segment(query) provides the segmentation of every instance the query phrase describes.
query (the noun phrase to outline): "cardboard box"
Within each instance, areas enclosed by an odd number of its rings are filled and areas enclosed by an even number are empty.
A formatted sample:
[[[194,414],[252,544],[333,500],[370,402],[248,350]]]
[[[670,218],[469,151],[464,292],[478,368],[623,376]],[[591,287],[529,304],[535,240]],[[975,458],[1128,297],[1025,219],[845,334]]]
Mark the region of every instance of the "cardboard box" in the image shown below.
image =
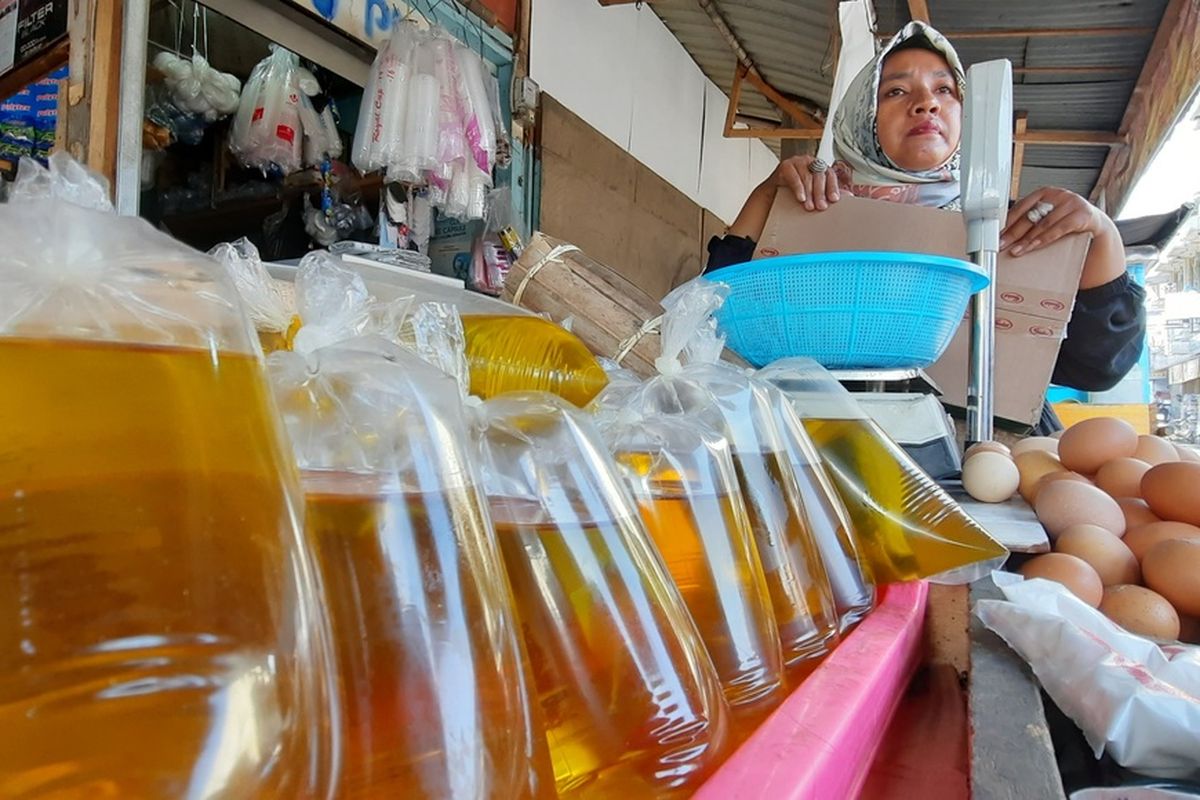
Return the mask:
[[[1091,237],[1079,234],[1066,237],[1050,246],[1019,258],[999,257],[996,290],[995,416],[1020,424],[1036,424],[1072,309]],[[808,213],[799,205],[790,190],[779,190],[755,252],[754,259],[784,254],[863,250],[895,252],[923,252],[965,259],[966,235],[961,213],[847,196],[822,213]],[[942,357],[926,371],[944,391],[943,401],[951,406],[965,407],[968,366],[968,324],[962,325]]]

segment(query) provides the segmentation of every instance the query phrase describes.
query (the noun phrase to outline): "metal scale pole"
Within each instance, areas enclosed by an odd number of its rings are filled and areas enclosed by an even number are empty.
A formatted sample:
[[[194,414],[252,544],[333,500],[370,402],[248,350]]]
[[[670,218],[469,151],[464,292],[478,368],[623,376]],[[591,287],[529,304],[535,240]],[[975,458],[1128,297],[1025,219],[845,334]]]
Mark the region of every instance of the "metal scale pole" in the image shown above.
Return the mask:
[[[971,303],[970,351],[967,400],[967,445],[992,439],[994,424],[995,285],[1000,233],[1007,215],[1012,165],[1012,66],[1006,59],[974,64],[967,73],[967,91],[965,99],[962,157],[962,204],[967,233],[967,251],[971,258],[987,275],[989,282],[985,289],[972,296]]]

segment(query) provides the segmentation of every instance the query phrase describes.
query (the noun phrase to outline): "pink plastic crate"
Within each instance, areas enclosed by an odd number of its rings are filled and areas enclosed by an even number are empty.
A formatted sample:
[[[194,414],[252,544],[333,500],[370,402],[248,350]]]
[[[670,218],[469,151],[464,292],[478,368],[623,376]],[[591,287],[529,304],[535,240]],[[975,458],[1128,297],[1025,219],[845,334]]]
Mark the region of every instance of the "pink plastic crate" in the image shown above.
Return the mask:
[[[928,586],[924,581],[883,586],[878,606],[693,796],[698,800],[794,800],[856,797],[863,785],[888,724],[919,662]]]

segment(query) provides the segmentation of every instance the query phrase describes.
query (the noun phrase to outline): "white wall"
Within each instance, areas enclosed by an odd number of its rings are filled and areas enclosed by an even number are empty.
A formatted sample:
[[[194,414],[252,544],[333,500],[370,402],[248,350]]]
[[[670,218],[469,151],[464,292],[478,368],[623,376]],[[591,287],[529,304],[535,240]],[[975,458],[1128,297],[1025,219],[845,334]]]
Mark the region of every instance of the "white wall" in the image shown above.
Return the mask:
[[[752,188],[772,171],[778,159],[761,140],[727,139],[722,135],[728,99],[703,73],[681,45],[645,3],[640,9],[633,4],[603,7],[595,0],[532,0],[530,72],[540,87],[608,138],[693,200],[729,224]]]

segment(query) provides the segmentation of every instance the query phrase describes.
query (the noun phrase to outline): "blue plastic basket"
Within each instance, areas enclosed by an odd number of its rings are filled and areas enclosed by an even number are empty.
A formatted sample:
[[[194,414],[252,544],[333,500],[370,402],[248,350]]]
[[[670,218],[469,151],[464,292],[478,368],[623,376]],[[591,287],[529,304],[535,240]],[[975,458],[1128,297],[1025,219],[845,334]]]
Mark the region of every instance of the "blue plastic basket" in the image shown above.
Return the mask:
[[[982,269],[966,261],[935,255],[866,251],[781,256],[727,267],[708,274],[707,279],[728,284],[732,291],[717,316],[730,348],[758,367],[784,357],[808,356],[830,369],[924,368],[938,359],[948,345],[964,316],[970,296],[988,285],[988,279]]]

